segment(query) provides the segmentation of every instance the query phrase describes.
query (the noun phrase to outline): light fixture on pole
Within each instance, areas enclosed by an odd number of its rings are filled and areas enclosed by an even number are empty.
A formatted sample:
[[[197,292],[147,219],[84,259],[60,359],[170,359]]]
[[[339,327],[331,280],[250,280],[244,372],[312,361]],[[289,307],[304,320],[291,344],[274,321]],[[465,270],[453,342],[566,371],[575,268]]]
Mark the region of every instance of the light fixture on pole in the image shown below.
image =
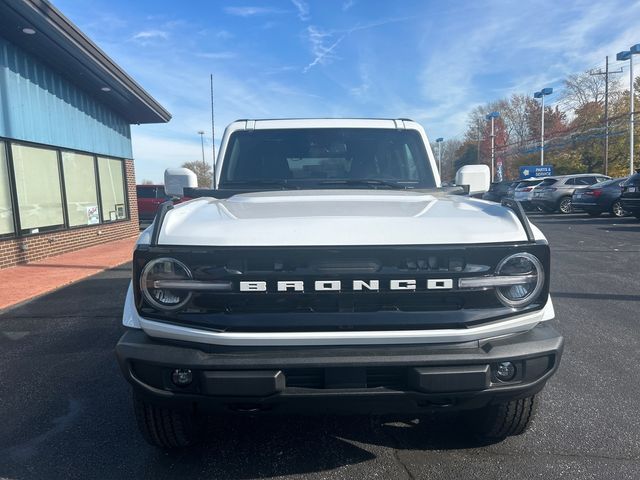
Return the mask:
[[[500,116],[499,112],[495,111],[486,115],[486,119],[491,121],[491,182],[494,182],[495,178],[494,176],[495,160],[495,139],[494,120]]]
[[[541,98],[541,134],[540,157],[540,165],[544,165],[544,97],[553,93],[553,88],[544,88],[539,91],[534,93],[534,98]]]
[[[206,166],[204,152],[204,136],[205,132],[201,130],[197,132],[201,137],[202,155],[202,159],[203,167],[205,167]]]
[[[438,171],[442,181],[442,173],[441,154],[441,144],[444,140],[443,137],[436,138],[436,142],[438,146]]]
[[[629,130],[630,160],[630,175],[634,175],[634,115],[635,111],[634,104],[634,84],[633,61],[633,54],[640,54],[640,44],[636,44],[629,49],[631,50],[619,52],[615,57],[619,61],[629,60],[630,64],[630,107]]]

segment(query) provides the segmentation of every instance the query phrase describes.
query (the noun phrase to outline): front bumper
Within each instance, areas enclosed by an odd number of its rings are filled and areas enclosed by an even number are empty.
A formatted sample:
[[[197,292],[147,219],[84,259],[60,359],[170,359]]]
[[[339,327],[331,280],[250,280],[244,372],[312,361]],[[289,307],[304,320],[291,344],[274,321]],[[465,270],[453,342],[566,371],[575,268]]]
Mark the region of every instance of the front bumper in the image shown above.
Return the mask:
[[[321,413],[335,412],[356,413],[418,413],[430,410],[456,410],[478,408],[491,403],[526,397],[537,393],[558,367],[563,347],[563,338],[546,321],[525,332],[489,339],[446,344],[400,345],[232,347],[152,339],[141,330],[128,329],[116,347],[117,358],[125,376],[138,394],[159,405],[218,412]],[[172,384],[171,373],[176,368],[191,369],[194,381],[186,388]],[[496,378],[497,365],[503,361],[511,361],[516,367],[516,377],[508,383]]]
[[[630,213],[635,215],[640,214],[640,197],[633,197],[629,198],[621,197],[621,205],[624,210]]]

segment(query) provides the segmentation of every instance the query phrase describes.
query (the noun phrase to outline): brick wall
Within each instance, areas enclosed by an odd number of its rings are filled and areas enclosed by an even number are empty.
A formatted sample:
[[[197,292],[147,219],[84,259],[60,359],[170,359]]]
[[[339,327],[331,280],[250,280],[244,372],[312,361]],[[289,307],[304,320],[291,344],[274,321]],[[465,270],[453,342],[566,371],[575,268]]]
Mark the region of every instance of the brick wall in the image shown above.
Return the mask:
[[[125,160],[125,166],[130,220],[47,233],[33,235],[21,238],[0,240],[0,269],[45,258],[54,255],[81,249],[98,244],[133,236],[139,234],[136,187],[134,166],[132,160]]]

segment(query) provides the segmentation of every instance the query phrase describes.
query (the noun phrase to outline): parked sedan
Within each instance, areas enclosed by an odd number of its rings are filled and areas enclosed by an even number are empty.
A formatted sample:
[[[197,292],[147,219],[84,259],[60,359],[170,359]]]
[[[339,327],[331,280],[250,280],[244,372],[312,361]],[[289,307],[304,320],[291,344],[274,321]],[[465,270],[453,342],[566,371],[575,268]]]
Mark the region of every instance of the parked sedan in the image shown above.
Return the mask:
[[[520,181],[517,185],[514,191],[513,198],[521,203],[525,210],[530,210],[533,208],[531,202],[534,189],[545,179],[539,178],[532,178]]]
[[[482,195],[482,199],[497,202],[501,202],[502,198],[508,197],[510,188],[520,182],[508,181],[503,181],[501,182],[496,182],[492,183],[488,191]]]
[[[550,177],[546,178],[535,190],[533,195],[532,204],[546,212],[554,212],[558,211],[564,214],[572,213],[572,196],[575,191],[603,181],[610,180],[611,177],[598,174],[576,174],[562,176]]]
[[[626,211],[640,219],[640,173],[636,173],[628,178],[622,185],[621,202],[622,208]]]
[[[616,217],[622,217],[627,214],[622,207],[621,200],[621,186],[627,179],[626,177],[612,180],[604,181],[583,189],[576,189],[573,194],[571,201],[573,209],[583,211],[592,216],[598,216],[603,213],[607,212]]]

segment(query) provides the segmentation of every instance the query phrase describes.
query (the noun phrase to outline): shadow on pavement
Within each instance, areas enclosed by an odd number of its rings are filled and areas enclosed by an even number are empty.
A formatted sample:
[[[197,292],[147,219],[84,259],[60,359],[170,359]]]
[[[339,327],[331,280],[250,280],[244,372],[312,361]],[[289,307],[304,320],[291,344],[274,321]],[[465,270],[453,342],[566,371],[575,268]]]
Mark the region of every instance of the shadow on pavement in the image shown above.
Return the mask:
[[[606,294],[596,293],[587,293],[565,292],[552,292],[552,297],[565,298],[597,300],[624,301],[629,301],[636,302],[640,301],[640,295],[611,294],[607,293]]]
[[[637,225],[616,225],[604,227],[600,227],[599,229],[602,230],[618,232],[640,232],[640,223],[635,224]]]
[[[543,221],[548,220],[553,222],[553,224],[582,225],[603,225],[620,224],[625,225],[629,224],[631,225],[637,222],[636,218],[623,217],[625,218],[609,217],[598,217],[594,218],[590,217],[586,217],[579,215],[564,215],[562,216],[545,217],[543,216],[530,216],[531,221]]]
[[[194,449],[167,453],[156,451],[155,462],[148,462],[148,472],[156,479],[171,471],[179,471],[186,476],[199,478],[197,473],[202,471],[203,465],[219,464],[221,478],[263,478],[319,472],[373,460],[377,457],[376,447],[400,450],[446,450],[476,448],[487,445],[476,440],[459,420],[449,416],[399,422],[378,416],[276,417],[240,417],[211,419],[208,430],[211,440]]]

